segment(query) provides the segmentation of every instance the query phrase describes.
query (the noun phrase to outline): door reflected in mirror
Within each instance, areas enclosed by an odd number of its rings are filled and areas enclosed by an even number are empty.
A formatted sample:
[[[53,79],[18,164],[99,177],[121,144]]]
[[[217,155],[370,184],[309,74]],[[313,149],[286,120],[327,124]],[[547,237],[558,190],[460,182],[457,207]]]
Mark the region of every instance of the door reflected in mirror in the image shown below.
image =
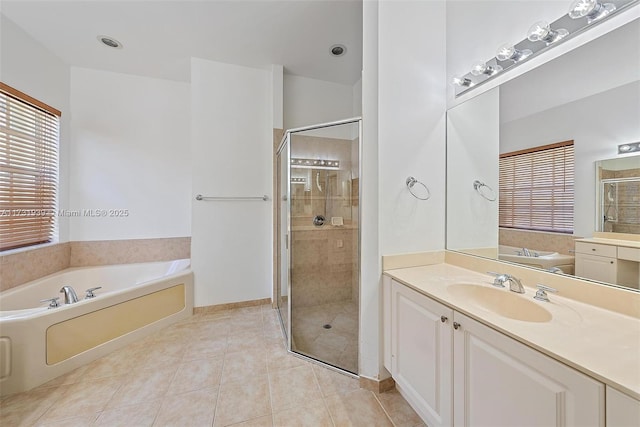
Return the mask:
[[[598,231],[612,233],[640,234],[640,155],[604,160],[596,162],[596,175],[598,181],[596,185],[597,197],[597,209],[596,220],[598,224]]]

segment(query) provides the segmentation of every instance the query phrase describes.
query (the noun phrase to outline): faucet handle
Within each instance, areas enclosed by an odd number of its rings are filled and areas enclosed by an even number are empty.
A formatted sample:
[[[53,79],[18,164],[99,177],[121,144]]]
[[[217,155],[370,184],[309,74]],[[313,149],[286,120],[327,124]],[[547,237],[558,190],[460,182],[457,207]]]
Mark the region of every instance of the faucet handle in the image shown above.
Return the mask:
[[[49,304],[48,308],[50,309],[59,307],[58,299],[59,301],[60,297],[54,297],[56,298],[52,298],[40,300],[40,302],[49,302]]]
[[[535,294],[534,299],[536,299],[542,301],[550,302],[550,301],[546,292],[558,293],[557,289],[545,285],[539,284],[538,284],[536,285],[538,289]]]
[[[102,286],[100,286],[96,287],[90,288],[85,291],[85,299],[88,299],[96,297],[97,296],[93,293],[95,290],[102,289]]]
[[[493,286],[505,288],[505,283],[508,280],[510,276],[507,274],[492,272],[488,272],[486,273],[495,276],[494,283],[493,281]]]

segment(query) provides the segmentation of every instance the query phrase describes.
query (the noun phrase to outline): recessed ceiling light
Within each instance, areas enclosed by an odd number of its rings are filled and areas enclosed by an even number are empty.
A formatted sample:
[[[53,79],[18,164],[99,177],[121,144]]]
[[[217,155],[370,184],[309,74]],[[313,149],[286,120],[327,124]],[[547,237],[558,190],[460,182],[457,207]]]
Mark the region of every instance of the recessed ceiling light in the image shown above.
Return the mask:
[[[100,42],[109,47],[118,49],[122,49],[123,45],[119,41],[112,37],[104,35],[100,35],[96,37]]]
[[[341,44],[336,44],[332,46],[331,45],[330,51],[332,56],[336,56],[337,57],[345,55],[347,50],[345,46]]]

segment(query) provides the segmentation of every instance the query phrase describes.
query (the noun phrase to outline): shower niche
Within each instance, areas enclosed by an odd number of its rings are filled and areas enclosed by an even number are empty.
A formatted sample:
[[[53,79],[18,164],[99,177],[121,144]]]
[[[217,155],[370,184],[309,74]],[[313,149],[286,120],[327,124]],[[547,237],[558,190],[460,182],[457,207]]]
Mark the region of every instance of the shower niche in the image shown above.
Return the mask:
[[[279,236],[277,302],[290,351],[355,375],[358,371],[359,267],[359,177],[360,119],[348,120],[287,131],[278,152],[277,162],[279,169],[278,195],[279,205],[277,232]]]

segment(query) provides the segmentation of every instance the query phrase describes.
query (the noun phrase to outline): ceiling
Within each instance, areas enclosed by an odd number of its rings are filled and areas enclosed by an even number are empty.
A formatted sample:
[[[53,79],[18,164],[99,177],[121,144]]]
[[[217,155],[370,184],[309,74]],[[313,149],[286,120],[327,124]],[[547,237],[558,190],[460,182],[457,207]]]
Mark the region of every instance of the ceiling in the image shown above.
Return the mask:
[[[181,0],[168,1],[162,0],[117,1],[93,0],[60,1],[2,0],[0,12],[53,53],[70,65],[182,81],[190,81],[190,57],[254,67],[268,67],[272,64],[284,65],[285,73],[338,83],[352,85],[360,78],[362,66],[362,0],[203,0],[199,1]],[[97,41],[97,35],[107,35],[121,41],[123,49],[108,48]],[[341,58],[330,55],[330,46],[343,43],[348,50]]]

